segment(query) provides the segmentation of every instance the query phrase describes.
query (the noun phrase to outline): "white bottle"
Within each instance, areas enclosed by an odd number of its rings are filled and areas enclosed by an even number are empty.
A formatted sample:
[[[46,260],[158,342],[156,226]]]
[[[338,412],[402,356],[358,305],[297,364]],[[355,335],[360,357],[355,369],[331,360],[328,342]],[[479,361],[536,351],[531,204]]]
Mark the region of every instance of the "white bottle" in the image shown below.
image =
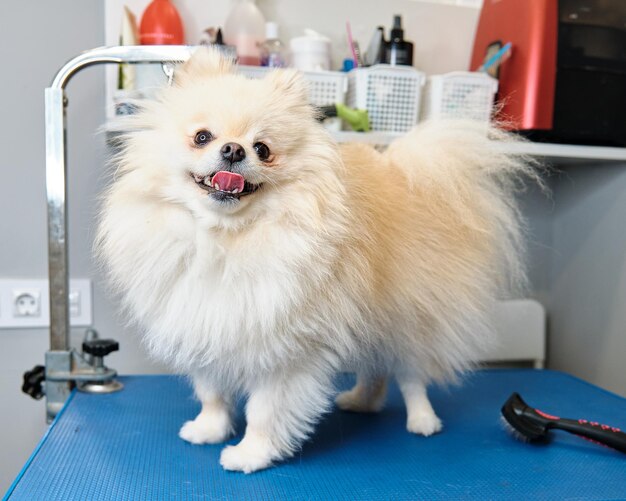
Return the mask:
[[[267,22],[265,33],[266,39],[261,48],[261,66],[274,67],[285,67],[284,46],[279,37],[278,23],[273,22]]]
[[[224,32],[225,42],[236,47],[239,64],[260,66],[260,45],[264,42],[265,22],[263,15],[255,4],[253,0],[237,0],[228,16],[224,26]]]

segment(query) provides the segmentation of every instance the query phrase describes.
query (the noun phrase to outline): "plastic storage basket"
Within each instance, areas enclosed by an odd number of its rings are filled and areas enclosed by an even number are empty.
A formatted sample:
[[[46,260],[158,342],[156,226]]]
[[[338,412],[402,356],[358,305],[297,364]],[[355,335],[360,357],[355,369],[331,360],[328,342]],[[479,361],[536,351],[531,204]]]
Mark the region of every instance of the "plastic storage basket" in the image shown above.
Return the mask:
[[[425,74],[409,66],[392,66],[384,64],[363,68],[358,68],[348,73],[348,87],[347,104],[351,107],[368,110],[372,131],[405,132],[412,128],[418,120],[422,88],[425,81]]]
[[[303,73],[308,86],[309,99],[311,103],[316,106],[324,106],[339,103],[344,104],[348,85],[348,79],[345,73],[341,72],[327,71],[308,71]],[[250,66],[239,66],[238,71],[246,76],[250,78],[263,78],[271,68]],[[341,121],[338,117],[331,119],[327,119],[323,122],[328,129],[337,131],[341,129]]]
[[[490,121],[495,96],[498,86],[497,80],[483,73],[471,72],[452,72],[446,74],[430,76],[427,80],[422,108],[421,120],[433,118],[463,118],[472,119],[487,123]]]

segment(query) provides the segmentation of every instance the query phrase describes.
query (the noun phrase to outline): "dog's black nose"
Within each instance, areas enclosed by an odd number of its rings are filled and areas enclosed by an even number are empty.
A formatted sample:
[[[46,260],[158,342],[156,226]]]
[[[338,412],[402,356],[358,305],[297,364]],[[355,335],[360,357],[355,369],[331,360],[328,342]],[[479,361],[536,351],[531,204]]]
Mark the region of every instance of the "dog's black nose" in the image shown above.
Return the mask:
[[[238,162],[244,159],[246,155],[245,150],[240,144],[232,142],[223,145],[221,149],[221,153],[223,158],[233,163]]]

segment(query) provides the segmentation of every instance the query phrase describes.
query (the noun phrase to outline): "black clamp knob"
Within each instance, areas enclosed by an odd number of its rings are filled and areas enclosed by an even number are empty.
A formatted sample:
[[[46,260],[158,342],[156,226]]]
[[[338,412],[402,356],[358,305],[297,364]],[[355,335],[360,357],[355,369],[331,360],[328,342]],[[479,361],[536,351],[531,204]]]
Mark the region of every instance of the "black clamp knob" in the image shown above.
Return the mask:
[[[41,399],[44,395],[43,386],[42,384],[45,380],[45,367],[41,365],[37,365],[31,370],[24,373],[23,380],[22,391],[37,400]]]
[[[112,339],[95,339],[83,342],[82,346],[83,352],[91,355],[95,357],[102,357],[106,356],[111,353],[119,350],[119,343]]]

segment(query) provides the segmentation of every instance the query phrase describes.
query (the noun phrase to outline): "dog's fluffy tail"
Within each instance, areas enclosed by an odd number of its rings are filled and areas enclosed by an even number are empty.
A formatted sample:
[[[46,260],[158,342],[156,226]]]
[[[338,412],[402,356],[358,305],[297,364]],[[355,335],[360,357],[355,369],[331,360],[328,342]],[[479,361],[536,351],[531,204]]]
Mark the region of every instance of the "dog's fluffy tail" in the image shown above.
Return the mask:
[[[493,243],[495,255],[500,262],[497,275],[501,281],[498,285],[501,293],[520,293],[526,285],[524,241],[524,222],[518,207],[516,193],[523,189],[529,179],[543,187],[536,162],[514,151],[521,141],[517,136],[475,121],[453,119],[428,121],[418,126],[405,136],[393,142],[386,151],[386,155],[395,165],[404,170],[411,185],[419,185],[422,190],[428,190],[429,199],[440,202],[463,219],[464,224],[475,226],[477,231],[488,232],[485,236]]]

